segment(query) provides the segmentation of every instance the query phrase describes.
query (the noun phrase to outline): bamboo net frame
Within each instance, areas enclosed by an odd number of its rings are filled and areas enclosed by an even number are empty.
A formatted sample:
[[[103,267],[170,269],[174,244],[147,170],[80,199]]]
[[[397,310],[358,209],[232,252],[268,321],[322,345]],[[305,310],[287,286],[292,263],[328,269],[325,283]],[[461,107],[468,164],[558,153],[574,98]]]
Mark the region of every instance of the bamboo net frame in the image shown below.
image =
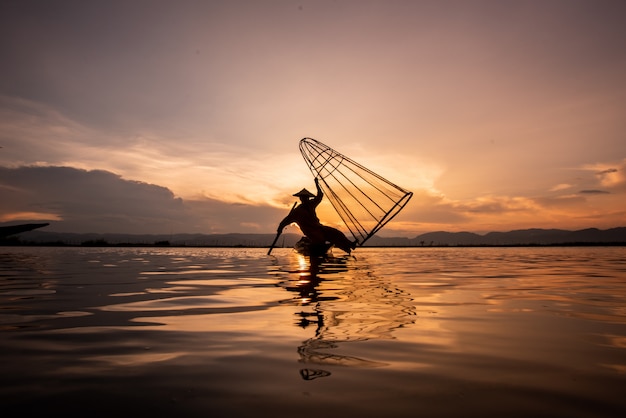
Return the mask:
[[[413,193],[398,186],[326,145],[312,138],[303,138],[300,142],[299,147],[302,155],[314,176],[319,179],[322,190],[349,230],[360,246],[390,221],[404,208],[411,198]]]

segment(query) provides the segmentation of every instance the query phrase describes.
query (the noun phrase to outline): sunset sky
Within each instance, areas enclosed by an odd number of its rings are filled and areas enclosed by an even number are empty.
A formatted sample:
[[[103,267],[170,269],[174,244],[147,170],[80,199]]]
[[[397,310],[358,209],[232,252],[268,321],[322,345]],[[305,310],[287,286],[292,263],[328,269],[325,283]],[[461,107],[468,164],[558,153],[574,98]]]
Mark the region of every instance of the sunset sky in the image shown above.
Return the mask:
[[[626,4],[623,0],[347,1],[338,0],[266,1],[44,1],[21,0],[0,2],[0,223],[50,221],[48,230],[69,232],[202,233],[246,232],[273,233],[296,199],[291,195],[304,187],[314,191],[313,178],[298,150],[299,139],[312,136],[416,194],[405,210],[381,231],[382,236],[410,236],[437,230],[484,232],[527,228],[602,229],[626,225]],[[327,207],[320,216],[323,223],[336,224]]]

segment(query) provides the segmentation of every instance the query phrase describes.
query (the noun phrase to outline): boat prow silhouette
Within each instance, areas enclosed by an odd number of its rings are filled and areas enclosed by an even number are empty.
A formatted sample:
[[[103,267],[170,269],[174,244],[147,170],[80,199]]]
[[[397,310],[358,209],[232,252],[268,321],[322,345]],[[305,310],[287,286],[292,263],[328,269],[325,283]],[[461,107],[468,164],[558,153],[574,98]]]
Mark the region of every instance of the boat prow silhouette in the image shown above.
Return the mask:
[[[49,225],[49,223],[29,223],[27,224],[23,224],[7,226],[0,226],[0,237],[6,237],[24,232],[27,232],[36,229],[44,227]]]

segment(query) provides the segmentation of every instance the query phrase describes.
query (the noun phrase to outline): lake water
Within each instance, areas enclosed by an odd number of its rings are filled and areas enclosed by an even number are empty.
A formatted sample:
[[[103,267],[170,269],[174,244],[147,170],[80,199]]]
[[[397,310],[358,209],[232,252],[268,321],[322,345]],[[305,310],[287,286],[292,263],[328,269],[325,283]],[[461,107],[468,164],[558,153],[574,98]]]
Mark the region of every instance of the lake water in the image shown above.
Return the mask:
[[[526,248],[428,248],[386,249],[358,248],[351,257],[338,257],[316,264],[288,249],[275,249],[270,257],[265,249],[168,248],[42,248],[0,247],[0,398],[4,416],[52,415],[90,417],[150,416],[205,417],[542,417],[614,417],[626,414],[626,247]]]

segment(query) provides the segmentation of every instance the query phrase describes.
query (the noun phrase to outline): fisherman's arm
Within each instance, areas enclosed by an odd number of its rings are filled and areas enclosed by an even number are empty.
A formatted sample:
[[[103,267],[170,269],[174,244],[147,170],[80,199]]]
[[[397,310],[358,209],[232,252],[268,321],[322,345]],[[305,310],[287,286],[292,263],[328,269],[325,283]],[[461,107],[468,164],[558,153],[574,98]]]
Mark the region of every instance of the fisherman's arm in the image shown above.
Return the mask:
[[[313,203],[315,207],[322,201],[324,195],[322,190],[319,184],[319,180],[317,177],[314,179],[317,190],[317,193],[314,199],[313,198]]]
[[[290,215],[287,215],[280,223],[278,226],[277,231],[278,232],[280,233],[286,226],[293,222]]]
[[[297,221],[295,214],[296,210],[296,205],[294,205],[294,206],[286,217],[280,222],[278,227],[277,230],[279,233],[288,225]]]

